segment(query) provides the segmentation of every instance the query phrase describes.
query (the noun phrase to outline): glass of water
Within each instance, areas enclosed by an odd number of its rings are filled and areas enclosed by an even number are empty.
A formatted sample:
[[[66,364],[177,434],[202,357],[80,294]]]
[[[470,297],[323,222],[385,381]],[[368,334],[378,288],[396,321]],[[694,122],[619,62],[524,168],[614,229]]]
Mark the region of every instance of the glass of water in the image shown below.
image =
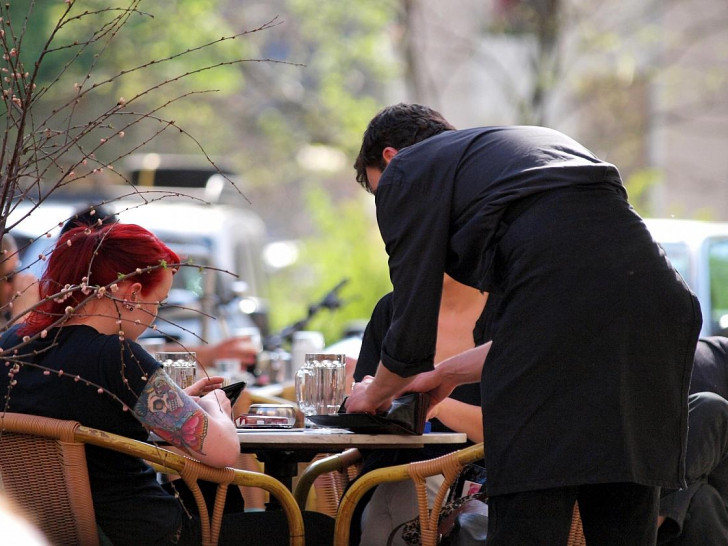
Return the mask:
[[[297,372],[295,378],[296,397],[300,409],[304,415],[328,415],[337,413],[345,395],[346,361],[346,354],[307,353],[304,363]]]
[[[196,382],[196,353],[192,352],[155,352],[155,359],[162,364],[164,370],[171,379],[181,388],[187,388]]]

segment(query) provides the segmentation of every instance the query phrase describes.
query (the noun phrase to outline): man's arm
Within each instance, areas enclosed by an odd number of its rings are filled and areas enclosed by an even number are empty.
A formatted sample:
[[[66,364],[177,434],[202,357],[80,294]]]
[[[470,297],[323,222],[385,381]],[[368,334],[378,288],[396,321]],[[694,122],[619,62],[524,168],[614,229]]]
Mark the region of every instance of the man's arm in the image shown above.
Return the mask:
[[[491,342],[485,343],[446,359],[436,366],[435,370],[416,376],[413,382],[409,384],[407,390],[413,392],[427,392],[430,396],[430,406],[434,405],[447,398],[457,385],[479,382],[482,372],[483,364],[491,346]]]
[[[380,363],[375,377],[370,381],[358,382],[346,402],[347,413],[358,412],[375,413],[378,409],[385,410],[391,408],[392,399],[404,392],[428,392],[431,398],[430,405],[436,404],[447,398],[456,385],[479,382],[484,361],[491,347],[491,341],[449,358],[437,365],[435,370],[404,379],[388,370]]]

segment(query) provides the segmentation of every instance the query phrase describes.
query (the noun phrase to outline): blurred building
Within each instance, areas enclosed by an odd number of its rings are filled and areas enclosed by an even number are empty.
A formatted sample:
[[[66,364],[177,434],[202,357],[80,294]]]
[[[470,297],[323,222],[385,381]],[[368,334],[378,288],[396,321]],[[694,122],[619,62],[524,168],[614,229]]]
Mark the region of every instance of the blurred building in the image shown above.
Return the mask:
[[[628,1],[598,2],[594,0],[462,0],[447,3],[436,0],[407,1],[401,32],[403,57],[409,67],[405,73],[405,89],[393,92],[393,100],[412,100],[435,106],[459,127],[519,123],[547,125],[568,133],[620,168],[635,203],[643,215],[727,220],[728,212],[728,4],[723,0]]]

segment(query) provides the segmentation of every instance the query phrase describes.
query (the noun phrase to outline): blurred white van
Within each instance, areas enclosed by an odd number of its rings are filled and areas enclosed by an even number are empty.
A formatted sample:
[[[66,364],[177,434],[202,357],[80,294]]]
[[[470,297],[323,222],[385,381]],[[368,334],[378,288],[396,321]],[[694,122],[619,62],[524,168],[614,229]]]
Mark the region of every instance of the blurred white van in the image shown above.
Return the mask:
[[[201,338],[209,342],[215,342],[246,329],[255,329],[266,335],[268,324],[267,281],[262,259],[265,236],[265,226],[258,216],[239,207],[199,204],[184,201],[147,203],[140,205],[138,200],[122,199],[103,206],[110,212],[115,212],[120,222],[138,224],[152,231],[174,250],[184,260],[209,268],[183,267],[175,276],[167,307],[161,310],[157,323],[160,331],[187,344],[197,344]],[[31,212],[32,205],[20,202],[8,217],[8,227],[22,219],[11,231],[21,250],[22,265],[40,277],[44,262],[38,259],[40,254],[47,255],[53,247],[63,224],[91,203],[83,201],[48,200]],[[151,331],[147,335],[159,335]]]
[[[696,294],[701,304],[703,319],[701,336],[728,335],[728,223],[710,222],[691,220],[665,219],[648,219],[644,221],[654,238],[664,249],[671,262]]]

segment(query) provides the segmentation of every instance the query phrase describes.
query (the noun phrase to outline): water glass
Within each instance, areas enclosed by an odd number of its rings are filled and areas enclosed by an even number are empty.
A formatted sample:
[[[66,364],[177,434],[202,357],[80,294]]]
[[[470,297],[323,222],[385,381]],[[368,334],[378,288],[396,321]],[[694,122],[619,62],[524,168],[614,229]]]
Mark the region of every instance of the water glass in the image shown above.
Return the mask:
[[[340,406],[343,402],[345,395],[346,367],[346,354],[306,353],[303,366],[297,371],[295,378],[296,396],[299,408],[304,415],[328,415],[337,413]]]
[[[188,387],[195,383],[196,379],[196,353],[192,352],[155,352],[155,359],[162,364],[164,370],[169,376],[179,387],[183,389]]]

